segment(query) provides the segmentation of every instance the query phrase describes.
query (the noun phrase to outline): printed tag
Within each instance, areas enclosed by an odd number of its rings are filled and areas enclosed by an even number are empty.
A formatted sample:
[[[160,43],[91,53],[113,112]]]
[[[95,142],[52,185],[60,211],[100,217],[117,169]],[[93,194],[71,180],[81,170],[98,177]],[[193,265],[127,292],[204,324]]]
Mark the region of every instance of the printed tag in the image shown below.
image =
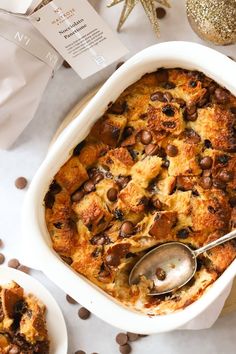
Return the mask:
[[[30,16],[30,21],[56,49],[78,74],[83,79],[88,77],[101,70],[120,58],[129,52],[117,38],[89,3],[85,0],[54,0]]]

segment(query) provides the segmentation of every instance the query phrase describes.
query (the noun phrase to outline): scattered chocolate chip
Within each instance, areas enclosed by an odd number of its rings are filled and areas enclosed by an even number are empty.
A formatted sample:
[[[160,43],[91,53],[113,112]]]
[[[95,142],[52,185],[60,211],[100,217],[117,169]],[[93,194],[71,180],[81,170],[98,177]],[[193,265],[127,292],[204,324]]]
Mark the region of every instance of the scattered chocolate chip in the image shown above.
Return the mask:
[[[0,264],[3,264],[5,260],[5,256],[1,253],[0,254]]]
[[[176,123],[172,121],[165,121],[161,123],[163,124],[162,125],[166,128],[170,129],[174,129],[176,127]]]
[[[140,335],[139,337],[139,334],[130,332],[127,332],[128,340],[131,342],[133,342],[139,339]]]
[[[80,190],[76,192],[71,196],[71,200],[74,202],[78,202],[83,198],[85,194],[83,190]]]
[[[61,256],[63,255],[60,256],[63,261],[69,265],[70,265],[74,262],[73,261],[71,257]]]
[[[171,93],[169,92],[165,92],[163,95],[163,96],[165,100],[165,101],[170,102],[172,101],[173,97]]]
[[[11,268],[17,269],[20,265],[20,262],[16,259],[12,259],[8,261],[8,266]]]
[[[166,279],[166,272],[161,268],[159,267],[157,268],[155,273],[158,280],[162,281]]]
[[[46,209],[47,208],[52,209],[53,206],[55,201],[55,197],[49,190],[45,196],[44,201]]]
[[[187,114],[191,116],[192,114],[196,113],[197,109],[196,105],[190,105],[192,106],[188,106],[186,109]]]
[[[171,101],[173,102],[177,102],[175,103],[179,104],[179,105],[182,109],[186,104],[186,103],[183,99],[179,98],[175,98]]]
[[[187,142],[195,144],[199,143],[201,140],[200,136],[192,129],[186,129],[183,134],[184,134],[185,139],[186,137]]]
[[[175,114],[175,112],[173,108],[171,107],[173,106],[167,105],[162,108],[162,112],[166,115],[170,117],[173,117]]]
[[[196,121],[198,116],[197,112],[194,113],[190,115],[188,114],[186,117],[187,120],[190,121]]]
[[[189,85],[189,86],[193,88],[197,87],[197,82],[193,80],[190,80]]]
[[[134,230],[134,226],[132,222],[130,221],[126,221],[121,225],[120,232],[120,236],[122,237],[126,237],[132,235],[132,234]]]
[[[152,93],[150,97],[151,101],[156,101],[165,102],[165,101],[164,97],[163,92],[159,91]]]
[[[127,344],[128,340],[128,338],[127,334],[123,333],[119,333],[119,335],[118,333],[116,337],[116,341],[119,345],[123,346],[123,345]]]
[[[226,165],[227,164],[229,160],[229,156],[227,155],[221,155],[217,157],[217,162],[222,163],[220,164]]]
[[[168,82],[163,83],[162,86],[163,88],[168,89],[173,89],[177,86],[172,82],[166,81]]]
[[[165,17],[166,15],[166,10],[162,7],[157,7],[156,10],[156,17],[159,19],[161,19]]]
[[[85,144],[85,142],[84,141],[80,142],[74,149],[73,152],[73,156],[78,156],[80,153]]]
[[[73,304],[77,304],[77,301],[73,299],[70,295],[66,295],[66,299],[68,303]]]
[[[142,130],[140,135],[140,139],[143,144],[146,145],[150,144],[152,140],[152,135],[149,131],[145,130]]]
[[[83,307],[81,307],[78,312],[79,317],[83,320],[85,320],[89,318],[91,314],[90,311]]]
[[[120,62],[116,65],[116,70],[120,68],[124,63],[124,61]]]
[[[164,160],[161,166],[165,168],[168,168],[170,163],[170,161],[168,160]]]
[[[231,197],[229,200],[230,206],[233,207],[231,208],[236,207],[236,195],[235,197]]]
[[[128,126],[126,127],[125,128],[123,133],[123,137],[126,138],[127,138],[132,135],[133,131],[134,131],[133,127],[129,126]]]
[[[210,177],[206,176],[207,177],[202,177],[200,180],[200,186],[204,189],[210,189],[212,185],[212,179]]]
[[[119,265],[120,263],[120,256],[116,254],[112,253],[109,253],[111,254],[106,255],[105,260],[107,264],[107,265],[111,266],[115,266],[115,267]]]
[[[127,102],[115,102],[110,108],[109,106],[108,113],[119,115],[121,115],[125,113],[128,107],[127,104]]]
[[[28,266],[20,265],[17,269],[27,274],[31,273],[30,272],[30,268],[26,267]]]
[[[169,144],[168,144],[166,148],[166,152],[168,156],[173,157],[174,157],[178,155],[178,149],[175,145]]]
[[[54,195],[55,195],[61,192],[62,189],[60,185],[54,180],[51,184],[49,188],[49,192],[53,194]]]
[[[210,156],[206,156],[204,157],[200,160],[199,164],[201,168],[201,169],[206,170],[211,168],[213,163],[213,161],[211,157]]]
[[[102,245],[109,244],[110,242],[110,241],[109,237],[104,234],[94,235],[90,240],[90,243],[93,245],[101,246]]]
[[[93,175],[95,176],[92,177],[92,181],[95,185],[101,181],[103,178],[104,180],[104,175],[100,172]]]
[[[177,235],[178,238],[182,239],[186,239],[189,235],[189,229],[185,228],[178,230]]]
[[[232,180],[233,179],[233,175],[231,171],[224,170],[220,171],[220,172],[218,176],[219,179],[224,182],[228,182]]]
[[[206,139],[205,141],[204,139],[204,143],[205,147],[209,149],[212,148],[212,144],[211,144],[210,140]]]
[[[155,209],[157,210],[161,210],[162,208],[162,204],[160,200],[155,196],[154,195],[151,199],[151,202]]]
[[[208,206],[208,211],[213,214],[215,213],[215,209],[211,206]]]
[[[146,154],[151,156],[156,155],[158,154],[159,150],[159,149],[158,145],[154,144],[148,144],[145,148],[145,152]]]
[[[204,107],[207,103],[209,98],[210,97],[204,97],[202,98],[197,102],[197,106],[200,108]]]
[[[114,202],[117,200],[118,190],[115,188],[110,188],[107,193],[107,197],[109,201]]]
[[[64,60],[63,63],[63,67],[68,68],[66,69],[71,68],[70,64],[66,61]]]
[[[215,188],[224,190],[226,187],[225,183],[222,181],[218,180],[214,180],[213,183],[213,185]]]
[[[155,74],[156,74],[157,83],[159,84],[160,83],[167,82],[169,77],[168,70],[164,69],[165,68],[161,68],[157,70]]]
[[[122,221],[124,216],[123,212],[119,209],[115,209],[114,214],[115,218],[118,220]]]
[[[228,101],[229,97],[229,96],[226,90],[225,90],[221,88],[217,88],[215,91],[215,97],[218,103],[226,103]]]
[[[27,185],[27,179],[24,177],[18,177],[15,181],[15,185],[17,189],[24,189]]]
[[[231,113],[236,115],[236,106],[232,107],[230,107],[230,109]]]
[[[130,181],[130,177],[124,176],[118,176],[116,179],[117,184],[121,187],[119,188],[123,188],[122,189],[126,187],[126,186],[129,182]]]
[[[95,190],[95,186],[92,180],[88,180],[84,185],[83,188],[85,192],[89,193]]]
[[[75,354],[86,354],[86,352],[82,350],[79,350],[74,353]]]
[[[128,343],[124,345],[119,347],[120,353],[123,354],[127,354],[131,353],[131,347]]]

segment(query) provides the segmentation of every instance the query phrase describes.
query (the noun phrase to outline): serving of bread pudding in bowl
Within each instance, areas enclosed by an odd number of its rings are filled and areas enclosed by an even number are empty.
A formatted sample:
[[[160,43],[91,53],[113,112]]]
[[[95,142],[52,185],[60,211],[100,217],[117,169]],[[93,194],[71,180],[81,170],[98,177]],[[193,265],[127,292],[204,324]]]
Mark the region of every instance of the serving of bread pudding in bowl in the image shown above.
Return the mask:
[[[236,243],[232,241],[211,250],[199,257],[197,273],[193,279],[181,289],[165,295],[152,297],[148,295],[153,285],[151,281],[142,276],[138,284],[129,286],[128,277],[133,266],[147,251],[160,244],[177,240],[185,243],[194,249],[222,236],[234,228],[236,221],[236,133],[235,129],[236,117],[236,98],[227,90],[199,71],[187,70],[180,68],[161,69],[147,74],[123,91],[117,100],[109,105],[103,116],[96,122],[88,136],[74,148],[72,155],[56,174],[45,197],[46,221],[54,249],[66,263],[124,305],[136,311],[153,316],[166,314],[186,307],[199,298],[204,292],[224,271],[234,259],[236,255]]]

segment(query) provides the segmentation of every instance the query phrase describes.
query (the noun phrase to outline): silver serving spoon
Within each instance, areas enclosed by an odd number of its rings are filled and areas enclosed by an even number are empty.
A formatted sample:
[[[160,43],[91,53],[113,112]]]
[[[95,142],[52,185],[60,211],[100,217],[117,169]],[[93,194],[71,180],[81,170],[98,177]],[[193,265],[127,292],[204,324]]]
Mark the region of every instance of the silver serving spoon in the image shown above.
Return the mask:
[[[144,275],[148,279],[152,280],[154,284],[154,288],[149,295],[159,295],[167,293],[177,289],[186,284],[195,274],[197,267],[197,256],[208,250],[236,237],[236,229],[218,239],[196,250],[193,250],[185,244],[180,242],[171,242],[163,244],[153,249],[142,257],[134,266],[129,276],[129,285],[137,284],[140,280],[140,276]]]

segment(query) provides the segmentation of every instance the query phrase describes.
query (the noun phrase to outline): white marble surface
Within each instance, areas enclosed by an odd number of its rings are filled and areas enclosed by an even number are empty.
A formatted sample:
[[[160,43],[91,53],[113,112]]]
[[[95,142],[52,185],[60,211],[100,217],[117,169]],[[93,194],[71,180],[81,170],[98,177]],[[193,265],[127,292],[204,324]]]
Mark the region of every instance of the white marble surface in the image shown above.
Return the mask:
[[[24,264],[24,256],[18,252],[21,246],[20,227],[21,206],[26,192],[15,189],[14,184],[15,178],[22,175],[31,180],[47,152],[49,143],[55,131],[65,115],[79,99],[85,95],[93,87],[107,78],[113,72],[115,64],[102,72],[88,79],[83,81],[71,70],[62,68],[49,84],[35,118],[9,151],[0,151],[0,237],[4,240],[5,246],[3,251],[8,259],[15,257],[19,258]],[[137,354],[146,353],[186,354],[190,352],[194,354],[231,354],[235,353],[235,340],[236,312],[218,320],[211,329],[196,331],[178,331],[170,333],[149,336],[132,345],[133,353]],[[69,354],[73,354],[75,350],[82,349],[88,354],[95,352],[102,354],[114,354],[119,352],[118,347],[115,343],[114,338],[118,331],[93,316],[87,321],[80,320],[77,315],[78,305],[70,305],[66,302],[64,293],[48,280],[40,272],[32,273],[45,284],[55,297],[62,309],[68,326],[69,340]],[[127,58],[138,51],[158,41],[152,31],[141,7],[137,6],[130,17],[119,37],[129,49],[130,53]],[[193,32],[189,26],[185,15],[184,0],[172,0],[173,5],[172,9],[168,10],[168,15],[161,22],[161,37],[159,41],[180,40],[187,40],[203,43]],[[90,1],[114,30],[116,26],[121,6],[119,5],[111,9],[105,7],[107,1],[94,1]],[[236,58],[236,45],[216,48],[221,51]]]

